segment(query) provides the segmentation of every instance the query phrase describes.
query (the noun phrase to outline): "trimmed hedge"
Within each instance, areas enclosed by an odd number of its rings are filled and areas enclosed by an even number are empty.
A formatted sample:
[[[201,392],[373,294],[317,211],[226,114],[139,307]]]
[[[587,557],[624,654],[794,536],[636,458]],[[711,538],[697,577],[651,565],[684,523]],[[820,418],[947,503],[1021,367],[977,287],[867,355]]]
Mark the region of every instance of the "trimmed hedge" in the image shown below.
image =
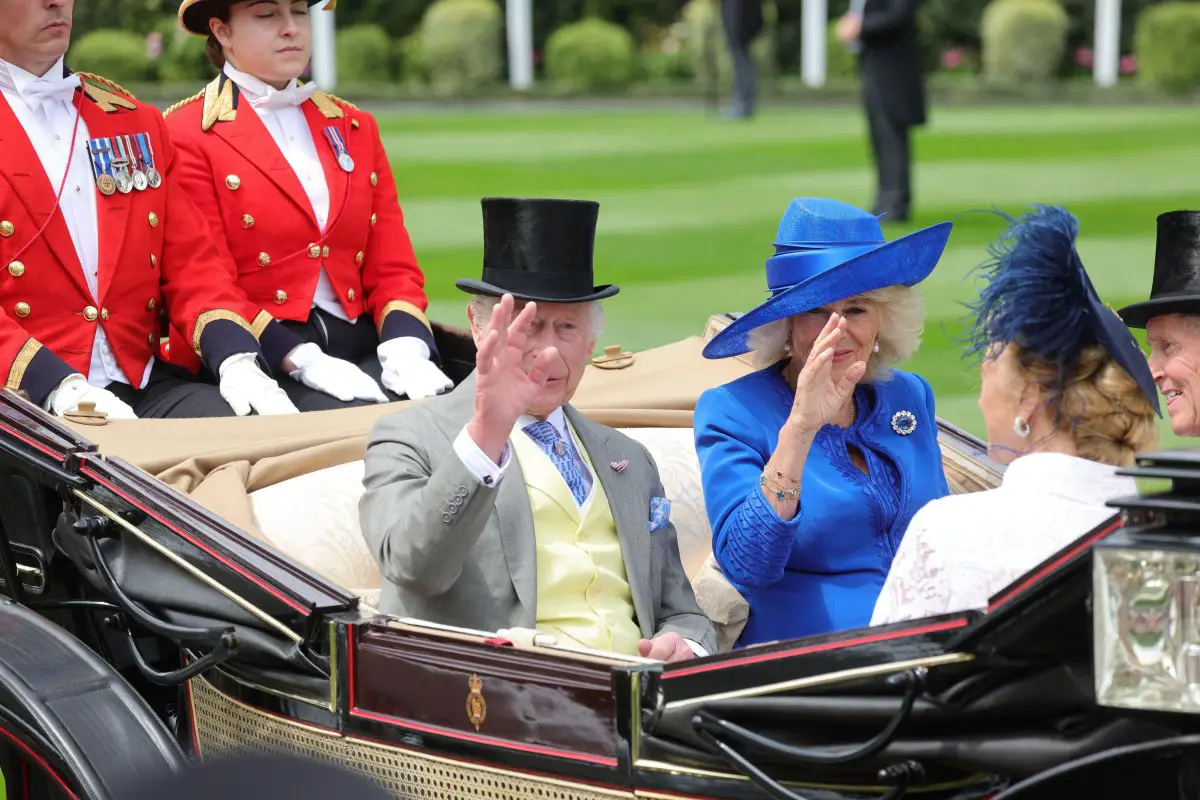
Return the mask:
[[[499,4],[493,0],[438,0],[429,9],[421,24],[416,57],[428,75],[435,91],[454,94],[484,84],[496,83],[503,73],[503,15]]]
[[[387,81],[392,75],[393,44],[386,31],[379,25],[360,24],[339,30],[336,35],[336,54],[338,79],[349,83],[379,81]]]
[[[153,79],[152,60],[147,52],[146,41],[142,35],[123,30],[101,29],[84,35],[76,41],[70,49],[70,62],[75,69],[95,73],[117,82],[134,82]]]
[[[1200,87],[1200,2],[1169,2],[1145,10],[1138,21],[1135,34],[1135,52],[1141,82],[1150,87],[1169,92],[1183,92]]]
[[[592,18],[561,27],[548,40],[545,58],[546,73],[551,80],[571,89],[621,88],[629,84],[634,72],[634,43],[631,35],[617,24]]]
[[[981,23],[984,74],[989,81],[998,84],[1018,84],[1049,81],[1056,77],[1061,67],[1066,49],[1069,20],[1066,12],[1056,0],[992,0],[984,11]]]

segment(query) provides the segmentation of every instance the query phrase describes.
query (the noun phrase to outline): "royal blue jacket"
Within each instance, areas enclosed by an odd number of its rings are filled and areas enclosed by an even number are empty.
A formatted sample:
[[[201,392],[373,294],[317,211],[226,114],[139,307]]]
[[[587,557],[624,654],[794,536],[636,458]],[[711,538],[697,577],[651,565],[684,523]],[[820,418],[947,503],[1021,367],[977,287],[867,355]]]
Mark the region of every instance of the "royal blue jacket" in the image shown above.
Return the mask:
[[[930,385],[918,375],[894,370],[889,380],[857,386],[858,418],[849,429],[826,425],[817,433],[804,467],[798,514],[785,523],[764,498],[759,481],[793,403],[794,394],[777,364],[703,393],[695,408],[694,427],[706,505],[713,532],[713,551],[723,573],[746,598],[750,607],[748,622],[738,642],[740,646],[866,626],[910,518],[926,503],[949,493],[938,446],[934,399]],[[848,447],[858,447],[868,463],[869,476],[851,463]],[[896,413],[907,411],[894,421],[902,431],[911,417],[917,425],[909,434],[898,433],[893,424]]]

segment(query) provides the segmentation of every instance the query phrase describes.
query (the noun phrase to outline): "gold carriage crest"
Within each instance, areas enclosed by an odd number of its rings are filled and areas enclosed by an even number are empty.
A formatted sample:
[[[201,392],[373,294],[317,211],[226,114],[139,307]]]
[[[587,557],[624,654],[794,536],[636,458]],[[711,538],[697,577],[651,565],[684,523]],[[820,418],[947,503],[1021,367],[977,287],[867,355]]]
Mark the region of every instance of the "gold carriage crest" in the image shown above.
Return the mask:
[[[466,702],[466,708],[469,720],[478,732],[487,717],[487,705],[482,690],[482,681],[476,674],[472,674],[468,681],[470,690]]]

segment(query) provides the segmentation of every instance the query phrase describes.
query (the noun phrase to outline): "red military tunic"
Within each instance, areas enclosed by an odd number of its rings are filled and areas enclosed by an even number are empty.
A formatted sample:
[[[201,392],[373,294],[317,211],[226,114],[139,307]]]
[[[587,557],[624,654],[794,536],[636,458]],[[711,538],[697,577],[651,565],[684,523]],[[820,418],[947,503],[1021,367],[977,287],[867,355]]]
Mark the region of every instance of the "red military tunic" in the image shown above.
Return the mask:
[[[159,110],[136,101],[121,88],[97,76],[81,73],[82,88],[74,94],[89,138],[96,139],[148,133],[162,181],[160,188],[106,196],[90,185],[96,196],[99,250],[98,299],[92,295],[62,211],[56,211],[41,236],[36,235],[55,205],[57,186],[52,186],[28,137],[7,101],[0,95],[0,371],[8,388],[23,391],[39,405],[69,373],[88,374],[97,325],[102,327],[121,370],[136,387],[160,341],[162,308],[189,348],[215,371],[229,354],[261,351],[251,320],[258,311],[235,286],[217,278],[229,272],[206,224],[178,181],[179,162]]]
[[[405,224],[392,173],[375,118],[343,100],[318,91],[301,106],[323,166],[330,199],[328,218],[324,236],[301,182],[258,115],[243,101],[236,83],[223,73],[200,94],[166,111],[167,125],[181,153],[183,182],[189,195],[221,231],[218,245],[229,252],[237,269],[236,283],[258,308],[278,319],[302,322],[309,319],[322,267],[350,321],[370,313],[382,341],[408,335],[423,339],[437,355],[426,311],[424,283]],[[289,333],[262,337],[264,352],[273,365],[301,340]],[[341,168],[324,130],[332,125],[339,132],[355,165],[350,173]]]

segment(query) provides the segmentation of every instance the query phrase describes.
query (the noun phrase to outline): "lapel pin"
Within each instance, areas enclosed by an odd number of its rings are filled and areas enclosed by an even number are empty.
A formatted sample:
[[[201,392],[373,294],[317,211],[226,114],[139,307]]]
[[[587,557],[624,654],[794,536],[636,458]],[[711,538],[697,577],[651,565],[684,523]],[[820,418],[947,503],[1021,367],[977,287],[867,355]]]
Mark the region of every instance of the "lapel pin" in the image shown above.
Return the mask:
[[[624,471],[627,467],[629,463],[628,460],[623,460],[611,462],[610,466],[615,472],[620,473]]]

